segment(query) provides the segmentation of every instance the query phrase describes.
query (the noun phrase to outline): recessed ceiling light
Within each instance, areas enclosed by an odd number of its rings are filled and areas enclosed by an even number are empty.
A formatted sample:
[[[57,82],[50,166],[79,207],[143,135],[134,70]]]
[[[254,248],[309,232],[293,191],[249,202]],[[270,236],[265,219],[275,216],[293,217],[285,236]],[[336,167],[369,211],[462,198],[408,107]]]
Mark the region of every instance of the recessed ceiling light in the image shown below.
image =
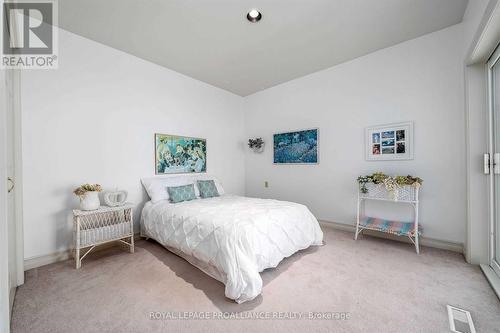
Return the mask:
[[[247,18],[250,22],[255,23],[261,20],[262,16],[262,15],[257,9],[253,9],[249,11],[247,15]]]

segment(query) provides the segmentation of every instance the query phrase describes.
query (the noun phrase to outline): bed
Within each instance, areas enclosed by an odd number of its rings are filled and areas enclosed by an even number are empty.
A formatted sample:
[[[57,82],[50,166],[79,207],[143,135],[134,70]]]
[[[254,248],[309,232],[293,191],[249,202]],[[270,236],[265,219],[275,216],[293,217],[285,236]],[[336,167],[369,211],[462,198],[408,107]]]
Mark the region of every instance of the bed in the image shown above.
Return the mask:
[[[305,205],[290,202],[267,199],[250,198],[225,194],[220,183],[216,182],[220,197],[200,199],[171,204],[160,190],[171,184],[180,184],[196,181],[200,176],[178,176],[159,179],[155,178],[149,182],[143,180],[143,184],[150,195],[152,201],[147,202],[142,212],[141,225],[141,235],[155,240],[169,250],[185,259],[209,275],[225,284],[225,295],[239,304],[253,299],[262,292],[262,280],[259,273],[266,269],[275,267],[285,258],[300,250],[313,246],[323,245],[323,234],[317,220]],[[156,187],[158,198],[151,187]],[[211,176],[204,175],[205,180]]]

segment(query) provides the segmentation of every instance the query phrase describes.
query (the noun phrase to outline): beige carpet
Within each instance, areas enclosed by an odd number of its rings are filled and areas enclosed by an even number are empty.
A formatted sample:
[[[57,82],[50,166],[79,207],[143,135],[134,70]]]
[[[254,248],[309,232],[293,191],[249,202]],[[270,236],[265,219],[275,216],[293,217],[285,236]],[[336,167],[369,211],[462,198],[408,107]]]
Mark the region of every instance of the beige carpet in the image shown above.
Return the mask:
[[[262,295],[251,302],[239,305],[225,298],[223,285],[151,241],[139,241],[135,254],[129,254],[117,248],[101,251],[89,257],[80,270],[75,270],[71,260],[28,271],[25,285],[18,289],[13,312],[13,332],[290,332],[449,332],[446,303],[470,310],[478,332],[500,332],[500,303],[477,266],[467,265],[460,254],[423,247],[420,257],[415,254],[413,247],[402,243],[364,236],[355,243],[350,234],[324,227],[326,246],[303,251],[283,261],[277,269],[266,270],[263,274],[264,286]],[[223,312],[244,317],[252,313],[262,316],[280,315],[271,311],[281,311],[281,316],[311,312],[344,312],[350,314],[346,320],[273,319],[238,320],[220,319],[203,320],[165,319],[150,320],[151,311],[169,312],[172,317],[180,311],[207,311],[216,316]]]

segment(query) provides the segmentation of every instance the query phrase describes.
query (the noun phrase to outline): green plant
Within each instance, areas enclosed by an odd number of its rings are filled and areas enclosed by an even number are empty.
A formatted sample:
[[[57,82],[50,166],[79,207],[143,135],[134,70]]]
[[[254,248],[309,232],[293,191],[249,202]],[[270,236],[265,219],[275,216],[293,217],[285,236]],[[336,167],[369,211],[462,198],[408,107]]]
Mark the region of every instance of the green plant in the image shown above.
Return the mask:
[[[394,176],[396,183],[400,186],[407,185],[407,177],[405,176],[397,176],[395,178]]]
[[[264,142],[262,138],[258,137],[260,138],[250,139],[249,138],[248,146],[252,149],[259,149],[263,146]]]
[[[384,181],[388,176],[381,172],[379,172],[372,174],[371,177],[373,181],[373,183],[378,184],[383,183]]]
[[[73,193],[78,196],[80,197],[84,195],[85,195],[86,192],[98,192],[102,191],[102,189],[101,185],[97,184],[84,184],[74,190]]]
[[[357,180],[360,186],[360,191],[365,194],[369,192],[366,186],[367,183],[381,184],[383,183],[388,191],[392,192],[396,190],[400,186],[411,186],[420,187],[424,181],[420,178],[409,175],[405,176],[396,176],[392,177],[385,174],[381,172],[378,172],[371,175],[359,176]]]
[[[409,185],[420,186],[422,185],[423,181],[422,179],[418,177],[414,177],[410,175],[406,176],[407,180],[407,184]]]
[[[358,183],[360,184],[360,188],[361,192],[365,194],[368,193],[368,189],[366,187],[366,183],[372,182],[373,181],[371,177],[372,176],[359,176],[357,179]]]

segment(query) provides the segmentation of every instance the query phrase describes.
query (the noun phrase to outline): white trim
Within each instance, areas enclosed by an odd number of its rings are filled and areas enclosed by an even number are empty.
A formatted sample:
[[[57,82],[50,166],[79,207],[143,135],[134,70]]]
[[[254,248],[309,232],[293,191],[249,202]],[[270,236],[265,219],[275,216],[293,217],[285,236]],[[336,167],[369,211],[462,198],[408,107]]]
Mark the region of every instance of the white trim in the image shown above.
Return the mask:
[[[450,242],[450,241],[434,239],[420,236],[419,241],[420,245],[423,246],[446,250],[463,254],[464,252],[464,247],[462,243]],[[356,227],[355,223],[343,223],[320,220],[320,225],[331,228],[348,232],[355,233]],[[399,237],[384,233],[368,230],[364,230],[363,234],[379,238],[388,239],[402,242],[407,243],[411,242],[405,237]]]
[[[6,99],[7,93],[6,89],[5,72],[0,70],[0,136],[1,134],[0,143],[0,332],[9,332],[10,326],[10,318],[9,295],[10,297],[9,282],[8,253],[8,249],[7,210],[7,185],[6,181],[7,177],[6,160],[6,113],[7,108]],[[0,6],[0,15],[3,15],[3,6]]]
[[[16,240],[10,240],[15,242],[16,252],[16,274],[17,272],[16,282],[17,286],[24,284],[24,270],[23,266],[24,254],[23,210],[22,157],[22,140],[21,85],[21,70],[11,70],[5,70],[6,74],[7,86],[9,93],[8,104],[12,107],[13,117],[13,140],[14,164],[13,177],[15,182],[14,195],[14,202],[15,232]]]
[[[26,271],[32,269],[58,262],[67,260],[72,258],[72,250],[70,249],[45,255],[24,259],[24,267]],[[464,251],[463,244],[441,240],[421,237],[420,240],[420,245],[440,249],[446,250],[463,254]],[[347,232],[354,233],[355,231],[355,225],[353,224],[342,223],[320,220],[320,225],[326,227]],[[410,243],[410,241],[403,237],[398,237],[383,233],[367,230],[363,233],[367,235],[384,239],[390,239],[406,243]],[[97,251],[107,249],[115,245],[116,244],[104,244],[94,251]],[[139,233],[135,233],[134,240],[138,241],[142,238]]]
[[[500,278],[496,273],[490,266],[481,263],[480,267],[486,278],[499,299],[500,299]]]
[[[469,264],[471,261],[471,224],[470,222],[472,217],[471,210],[471,178],[470,174],[471,170],[471,152],[470,115],[468,104],[469,103],[468,90],[468,83],[467,68],[465,68],[463,76],[464,78],[464,102],[465,112],[464,116],[465,142],[465,160],[466,182],[466,224],[465,255],[466,260]]]
[[[24,268],[26,271],[31,269],[36,268],[54,263],[67,260],[71,258],[71,251],[73,251],[69,249],[45,255],[24,259]]]
[[[469,65],[482,63],[486,63],[488,59],[493,52],[498,42],[498,38],[500,35],[500,0],[490,0],[486,8],[479,26],[467,53],[466,61],[466,65]]]
[[[13,309],[13,307],[15,296],[17,291],[17,287],[13,287],[15,288],[10,288],[9,293],[9,309]],[[10,317],[12,317],[12,311],[10,314]]]
[[[488,151],[490,158],[490,168],[488,176],[488,215],[489,219],[488,224],[488,261],[491,262],[493,254],[493,245],[494,235],[492,231],[493,229],[495,218],[495,188],[494,184],[495,176],[494,170],[491,166],[495,148],[494,143],[494,112],[491,97],[493,93],[492,88],[492,82],[491,67],[489,63],[487,65],[487,87],[488,109]]]
[[[45,255],[24,259],[24,267],[26,271],[32,269],[40,267],[72,258],[72,249],[68,249]],[[419,243],[423,246],[446,250],[459,253],[464,253],[463,244],[441,240],[421,237]],[[355,225],[353,224],[342,223],[320,220],[320,225],[342,231],[349,232],[354,234],[355,230]],[[410,241],[402,237],[398,237],[390,235],[384,233],[372,232],[369,229],[364,232],[367,235],[385,239],[389,239],[407,243]],[[114,244],[105,244],[96,249],[97,252],[114,246]],[[135,233],[134,240],[138,241],[142,238],[139,233]]]
[[[72,258],[73,249],[68,249],[44,255],[28,258],[24,260],[24,267],[25,271],[58,262],[67,260]],[[98,252],[120,244],[122,244],[117,241],[111,243],[105,243],[97,247],[93,252]],[[134,241],[137,241],[141,239],[140,233],[134,233]],[[70,264],[73,265],[73,263]]]
[[[23,196],[22,157],[22,130],[21,85],[21,70],[10,70],[10,83],[12,86],[12,92],[15,100],[14,103],[14,155],[14,173],[16,184],[16,188],[14,192],[15,214],[16,236],[17,276],[17,286],[24,284],[24,240],[23,217]]]
[[[488,61],[488,68],[491,69],[494,67],[499,60],[500,58],[500,41],[499,39],[499,43],[495,49],[494,53],[493,53]]]
[[[500,49],[498,46],[488,62],[487,66],[488,70],[487,74],[488,80],[488,130],[489,134],[488,141],[489,144],[488,151],[490,155],[490,164],[492,158],[500,147],[496,147],[496,140],[500,134],[496,132],[495,125],[494,93],[493,68],[496,66],[500,66],[499,62],[500,58]],[[500,209],[500,207],[495,206],[496,196],[495,178],[497,177],[494,168],[490,166],[489,181],[489,222],[488,235],[489,247],[488,251],[489,255],[489,263],[493,270],[500,276],[500,270],[498,264],[498,258],[496,258],[496,252],[495,236],[500,237],[500,231],[495,235],[495,225],[497,217],[497,209]]]

